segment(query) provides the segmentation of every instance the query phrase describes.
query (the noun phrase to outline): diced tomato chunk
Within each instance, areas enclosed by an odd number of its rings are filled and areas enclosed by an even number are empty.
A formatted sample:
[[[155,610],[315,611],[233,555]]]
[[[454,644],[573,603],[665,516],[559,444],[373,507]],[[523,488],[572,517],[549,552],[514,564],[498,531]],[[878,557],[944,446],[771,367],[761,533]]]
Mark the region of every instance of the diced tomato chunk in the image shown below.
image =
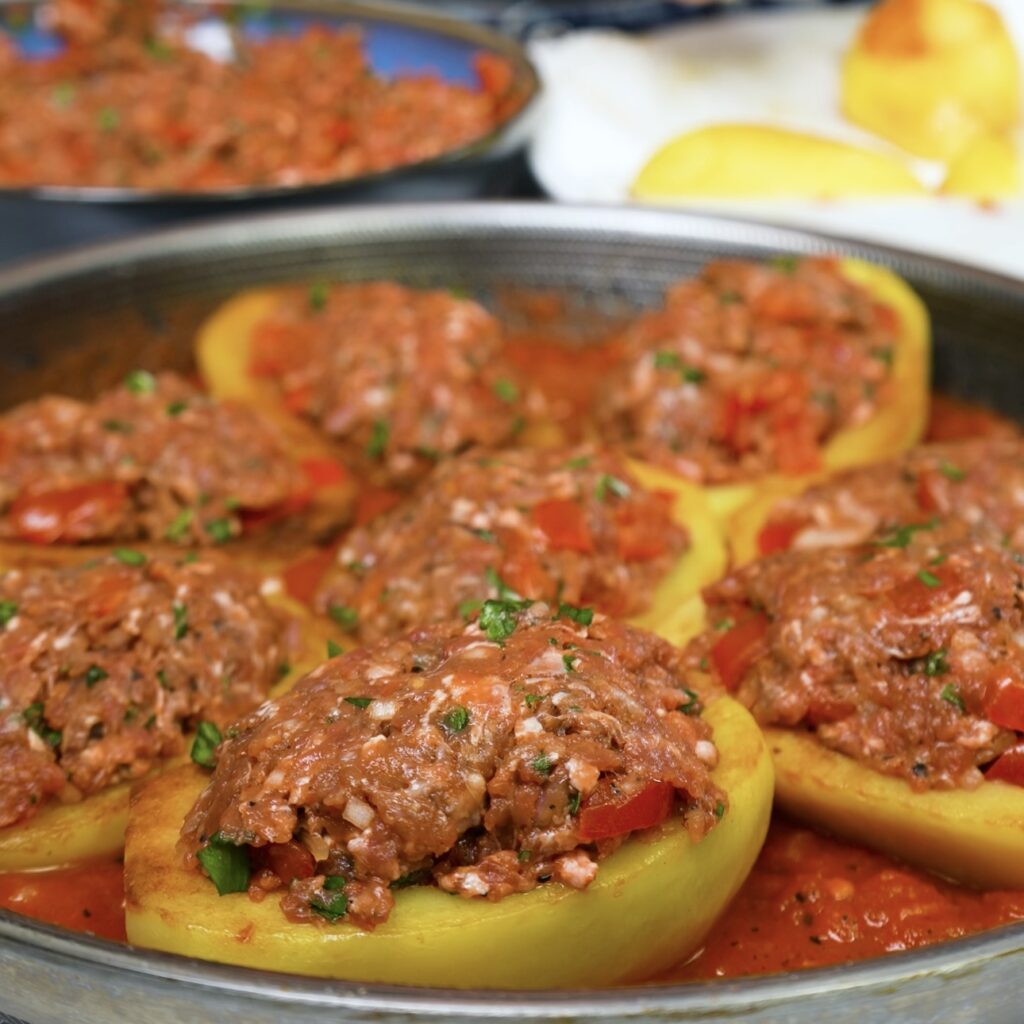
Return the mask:
[[[1006,729],[1024,732],[1024,682],[1016,672],[1010,669],[995,673],[989,684],[984,709],[985,716],[992,723]]]
[[[324,576],[335,560],[337,548],[333,546],[316,552],[287,566],[281,573],[286,593],[297,601],[311,607],[317,590]]]
[[[20,495],[12,503],[9,514],[14,531],[20,539],[34,543],[76,542],[96,536],[98,524],[101,528],[119,515],[128,498],[128,490],[125,484],[113,481],[101,481],[41,493]]]
[[[304,386],[283,393],[282,402],[285,408],[291,413],[295,415],[299,415],[305,412],[310,406],[312,399],[312,387]]]
[[[553,499],[541,502],[533,508],[533,518],[539,528],[546,536],[549,546],[555,550],[569,550],[588,554],[594,550],[593,540],[583,507],[576,501],[564,499]]]
[[[316,863],[311,853],[298,842],[292,840],[286,843],[271,844],[265,849],[269,867],[285,885],[295,880],[312,877],[315,872]]]
[[[889,598],[897,614],[909,617],[918,617],[929,613],[938,606],[946,603],[964,588],[965,584],[959,572],[952,565],[943,565],[924,570],[893,588],[889,593]]]
[[[614,513],[617,530],[616,544],[619,556],[625,561],[649,561],[662,555],[666,551],[665,532],[670,524],[670,509],[675,497],[670,494],[656,493],[639,500],[629,501],[618,505]]]
[[[587,804],[581,811],[579,817],[579,833],[581,838],[588,841],[610,838],[655,826],[666,820],[671,813],[674,800],[674,787],[669,782],[651,782],[636,795],[621,803],[609,801],[595,805]]]
[[[343,483],[347,479],[348,474],[344,466],[331,458],[308,458],[300,461],[300,466],[307,479],[314,489],[320,489],[337,485]]]
[[[528,538],[524,537],[516,531],[508,530],[498,530],[498,542],[503,550],[503,557],[500,569],[501,578],[510,588],[524,598],[540,598],[548,595],[553,588],[549,577],[540,562]]]
[[[710,654],[713,665],[724,687],[731,691],[736,689],[748,671],[765,650],[765,638],[771,621],[763,612],[752,612],[741,619],[712,646]]]
[[[496,54],[481,51],[477,53],[473,59],[474,69],[480,82],[482,90],[491,96],[499,98],[507,94],[512,87],[514,76],[512,65],[505,59]]]
[[[807,526],[807,521],[800,518],[793,518],[767,522],[758,535],[758,550],[762,556],[789,549],[797,535]]]
[[[991,781],[1000,781],[1019,786],[1024,786],[1024,742],[1020,742],[1003,753],[988,769],[985,774],[986,780]]]

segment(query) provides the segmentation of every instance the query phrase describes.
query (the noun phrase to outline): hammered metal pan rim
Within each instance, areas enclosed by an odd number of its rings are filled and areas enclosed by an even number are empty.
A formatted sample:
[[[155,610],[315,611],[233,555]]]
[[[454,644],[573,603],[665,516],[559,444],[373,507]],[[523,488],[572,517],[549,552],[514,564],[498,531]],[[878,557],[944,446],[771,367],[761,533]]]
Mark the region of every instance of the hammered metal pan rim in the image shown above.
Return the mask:
[[[506,1016],[510,1011],[525,1019],[553,1019],[575,1014],[594,1019],[637,1017],[655,1013],[728,1015],[778,1006],[816,994],[883,989],[926,978],[953,979],[980,970],[985,964],[1024,951],[1024,922],[925,948],[850,964],[758,977],[700,983],[656,985],[623,989],[519,992],[418,988],[332,981],[223,965],[106,942],[0,911],[0,956],[5,940],[50,961],[100,971],[111,977],[128,974],[208,993],[314,1009],[326,1008],[374,1014],[401,1013],[452,1018]],[[0,272],[0,303],[31,289],[100,270],[119,270],[170,255],[182,256],[206,250],[232,252],[250,242],[283,244],[300,237],[305,241],[421,238],[520,235],[541,232],[583,238],[596,232],[628,239],[678,240],[682,244],[742,244],[770,251],[818,252],[837,251],[872,257],[912,276],[978,292],[1009,292],[1024,302],[1024,282],[948,261],[820,233],[731,218],[669,210],[501,202],[497,203],[413,204],[266,214],[162,231],[23,264]]]
[[[221,203],[254,203],[273,200],[341,196],[348,191],[377,186],[498,156],[526,139],[536,114],[542,89],[540,75],[521,44],[509,36],[480,25],[395,0],[377,4],[369,0],[263,0],[273,10],[326,15],[405,26],[472,45],[502,55],[512,63],[517,82],[523,93],[523,103],[483,136],[429,158],[357,176],[294,185],[234,186],[213,190],[190,191],[170,189],[150,190],[128,187],[36,185],[0,186],[0,199],[121,207],[164,205],[173,207],[191,204],[212,206]],[[203,7],[205,0],[177,0],[179,7]],[[219,0],[242,9],[248,0]],[[28,0],[35,7],[45,0]]]

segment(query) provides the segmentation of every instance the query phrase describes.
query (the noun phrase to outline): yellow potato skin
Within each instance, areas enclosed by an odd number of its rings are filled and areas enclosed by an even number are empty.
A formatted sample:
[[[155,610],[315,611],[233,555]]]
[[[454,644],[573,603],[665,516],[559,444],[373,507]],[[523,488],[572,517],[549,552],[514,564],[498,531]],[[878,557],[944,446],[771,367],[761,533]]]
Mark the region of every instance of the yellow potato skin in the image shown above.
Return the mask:
[[[862,286],[878,301],[892,308],[901,321],[901,336],[893,354],[892,379],[894,399],[865,424],[838,432],[823,448],[824,472],[828,473],[893,457],[919,442],[927,423],[931,367],[931,334],[928,313],[920,299],[905,281],[888,269],[859,259],[845,258],[840,261],[841,272],[848,279]],[[797,478],[772,474],[759,480],[705,488],[713,511],[725,525],[742,508],[762,494],[789,488],[802,489],[821,477],[819,473]]]
[[[703,629],[703,605],[699,600],[695,606],[692,600],[706,586],[714,582],[725,573],[728,563],[727,552],[720,524],[712,511],[704,489],[683,480],[661,468],[631,460],[628,468],[646,490],[672,492],[675,496],[672,513],[675,520],[689,532],[690,547],[671,569],[655,590],[650,608],[643,614],[631,619],[632,624],[651,630],[678,646],[682,646]]]
[[[984,131],[1003,131],[1014,125],[1020,117],[1020,66],[1013,43],[996,9],[978,0],[884,0],[869,13],[843,62],[841,88],[843,113],[853,122],[921,157],[951,161],[974,136]]]
[[[961,882],[984,888],[1024,889],[1024,789],[1001,782],[984,782],[978,789],[914,792],[905,781],[873,771],[850,758],[821,746],[810,733],[770,728],[764,732],[775,765],[777,806],[804,821]]]
[[[757,124],[717,124],[685,133],[668,142],[649,159],[630,188],[633,198],[651,201],[706,199],[832,199],[923,195],[926,190],[902,159],[889,154],[798,131]]]
[[[767,831],[773,782],[770,756],[750,715],[730,698],[721,698],[706,709],[722,756],[714,778],[729,794],[730,808],[719,825],[695,846],[676,820],[665,824],[650,838],[631,840],[602,863],[596,881],[582,893],[552,883],[496,903],[465,899],[425,887],[399,891],[390,921],[370,934],[347,924],[290,924],[273,897],[254,904],[244,893],[220,897],[206,877],[184,868],[175,847],[181,822],[206,781],[192,766],[162,776],[135,794],[125,850],[128,941],[140,946],[245,966],[357,981],[436,986],[535,989],[612,984],[650,976],[694,950],[740,886],[756,857]]]

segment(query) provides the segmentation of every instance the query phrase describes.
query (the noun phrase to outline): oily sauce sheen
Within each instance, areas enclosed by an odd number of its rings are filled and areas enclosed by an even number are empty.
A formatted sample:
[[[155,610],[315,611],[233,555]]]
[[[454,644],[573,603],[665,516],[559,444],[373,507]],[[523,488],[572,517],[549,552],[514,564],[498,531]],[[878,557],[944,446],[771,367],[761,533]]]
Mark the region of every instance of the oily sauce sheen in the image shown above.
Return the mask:
[[[685,963],[650,980],[659,984],[737,977],[843,963],[926,946],[1024,919],[1024,892],[970,890],[900,864],[880,854],[818,834],[776,815],[757,863],[733,903],[717,923],[704,949]],[[0,907],[76,931],[123,942],[124,936],[123,866],[120,860],[105,859],[50,871],[0,875]],[[929,431],[930,439],[943,440],[1001,434],[1012,428],[1009,422],[981,408],[938,397]]]

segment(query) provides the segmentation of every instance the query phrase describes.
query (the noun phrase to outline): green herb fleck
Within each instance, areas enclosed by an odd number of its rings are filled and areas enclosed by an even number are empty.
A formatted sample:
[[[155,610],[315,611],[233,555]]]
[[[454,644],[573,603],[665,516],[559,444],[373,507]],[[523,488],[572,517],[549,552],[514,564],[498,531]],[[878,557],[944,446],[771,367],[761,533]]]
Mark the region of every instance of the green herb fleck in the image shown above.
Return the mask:
[[[531,708],[543,702],[544,698],[542,695],[532,694],[526,694],[523,699],[527,706]]]
[[[874,541],[875,546],[902,549],[909,545],[915,533],[932,529],[938,524],[937,518],[933,518],[927,522],[919,524],[909,524],[894,527],[884,533]]]
[[[631,489],[628,484],[613,475],[605,473],[601,475],[595,487],[595,496],[598,500],[604,502],[609,492],[620,498],[628,498],[631,493]]]
[[[365,710],[373,701],[373,698],[361,696],[344,697],[345,702],[361,710]]]
[[[694,716],[699,715],[702,709],[699,696],[696,692],[687,688],[683,688],[682,691],[687,697],[687,701],[678,705],[676,710],[687,715]]]
[[[317,914],[332,923],[336,922],[347,914],[348,906],[348,900],[343,891],[347,880],[342,876],[330,876],[325,879],[324,886],[324,893],[314,895],[310,900],[310,908]]]
[[[735,621],[731,617],[726,617],[715,623],[713,627],[715,631],[722,632],[726,632],[732,630],[735,625]]]
[[[916,573],[916,577],[921,583],[930,588],[935,588],[939,586],[941,582],[939,578],[930,572],[922,569]]]
[[[465,707],[457,704],[442,717],[442,724],[446,731],[452,734],[462,732],[468,726],[470,717],[469,711]]]
[[[518,400],[520,394],[518,386],[511,380],[507,378],[499,378],[494,383],[493,388],[495,395],[503,402],[508,403],[512,403]]]
[[[548,754],[542,752],[538,756],[534,758],[531,764],[532,769],[538,774],[545,776],[549,775],[552,769],[554,763]]]
[[[337,657],[344,654],[344,647],[329,638],[326,645],[327,657],[331,658]]]
[[[245,892],[248,888],[251,874],[248,852],[244,846],[234,843],[219,832],[211,836],[207,845],[197,852],[197,859],[215,886],[219,895],[241,892]]]
[[[177,417],[188,408],[188,403],[183,400],[176,400],[167,404],[165,409],[166,413],[169,417]]]
[[[479,539],[488,543],[495,544],[497,543],[497,539],[494,533],[485,529],[471,529],[471,532]]]
[[[583,455],[585,456],[579,456],[569,459],[565,464],[566,468],[577,470],[586,468],[592,463],[592,456]]]
[[[567,811],[569,815],[575,816],[579,811],[581,803],[581,793],[577,790],[572,790],[567,805]]]
[[[458,603],[457,610],[459,615],[463,620],[468,621],[482,606],[482,602],[478,599],[466,599]]]
[[[430,881],[430,872],[425,869],[419,869],[401,876],[388,884],[390,889],[401,889],[424,884]]]
[[[76,96],[76,88],[71,82],[62,82],[55,86],[51,93],[51,98],[54,105],[61,109],[66,109],[72,104]]]
[[[357,610],[348,606],[336,604],[331,604],[328,609],[328,613],[330,617],[334,622],[347,631],[351,631],[357,626],[359,617]]]
[[[292,667],[289,662],[283,662],[278,664],[276,671],[276,676],[278,682],[284,679],[290,674]]]
[[[799,260],[796,256],[782,255],[778,255],[768,259],[768,265],[779,272],[787,274],[793,274],[799,266]]]
[[[122,420],[112,418],[103,421],[101,425],[104,430],[111,433],[119,433],[127,435],[132,433],[133,429],[131,424]]]
[[[654,365],[656,369],[666,369],[676,371],[684,381],[696,384],[703,382],[706,378],[706,373],[698,368],[684,364],[676,353],[662,351],[655,354]]]
[[[941,648],[928,654],[924,661],[924,672],[926,676],[933,677],[940,675],[945,674],[949,671],[949,666],[947,660],[947,652],[945,648]]]
[[[387,420],[376,420],[373,424],[370,438],[365,448],[366,457],[376,460],[380,460],[386,451],[390,434],[390,427]]]
[[[952,481],[957,482],[964,480],[967,474],[964,470],[947,461],[943,461],[940,466],[939,469],[943,476]]]
[[[890,367],[894,364],[894,351],[892,346],[880,346],[872,349],[870,354],[875,359]]]
[[[181,510],[176,516],[166,531],[165,536],[166,539],[176,542],[183,540],[188,533],[194,517],[194,509],[187,507]]]
[[[174,625],[174,635],[176,640],[180,640],[184,638],[188,632],[189,627],[188,622],[188,612],[187,607],[182,603],[176,602],[172,604],[172,609]]]
[[[489,586],[495,590],[499,600],[508,601],[520,601],[520,595],[506,584],[497,572],[492,566],[485,567],[485,576]]]
[[[222,544],[230,540],[233,534],[232,525],[228,519],[224,518],[220,518],[211,520],[204,524],[204,528],[215,544]]]
[[[120,124],[120,114],[115,108],[107,106],[99,110],[97,116],[97,125],[100,130],[104,132],[111,132],[117,129]]]
[[[940,693],[941,699],[952,705],[962,712],[966,712],[966,707],[959,690],[954,684],[946,684]]]
[[[42,702],[34,702],[23,710],[22,716],[27,726],[38,735],[49,745],[54,748],[58,747],[62,739],[61,732],[50,729],[46,724],[44,718],[44,706]]]
[[[112,553],[115,560],[124,565],[136,567],[144,565],[147,560],[145,554],[133,549],[122,547],[117,547]]]
[[[531,858],[532,852],[526,849],[518,851],[517,855],[517,859],[520,863],[524,863],[528,862]]]
[[[160,668],[156,673],[156,677],[162,689],[167,690],[172,689],[167,677],[166,670]]]
[[[207,721],[200,721],[190,752],[191,760],[199,766],[212,769],[215,765],[215,751],[222,741],[223,737],[219,729],[214,723]]]
[[[720,801],[716,804],[715,811],[715,815],[718,820],[722,819],[725,813],[726,809],[725,804]]]
[[[5,628],[17,614],[20,606],[14,600],[0,600],[0,628]]]
[[[488,600],[483,603],[478,621],[481,628],[492,642],[501,643],[516,630],[517,623],[517,613],[524,606],[522,602],[506,600]]]
[[[139,395],[152,393],[156,388],[156,379],[152,374],[144,370],[134,370],[127,375],[124,381],[125,388],[132,393]]]
[[[575,654],[567,653],[562,656],[564,666],[567,673],[575,673],[576,671],[575,666],[574,668]]]
[[[307,295],[308,308],[314,312],[319,312],[323,310],[327,303],[329,292],[329,288],[326,282],[321,281],[313,283],[309,287]]]
[[[555,618],[567,618],[582,626],[590,626],[593,621],[594,612],[592,608],[575,606],[567,603],[560,603],[556,613]]]
[[[85,674],[85,681],[87,688],[91,688],[101,681],[108,678],[108,673],[101,667],[95,664],[90,665]]]

